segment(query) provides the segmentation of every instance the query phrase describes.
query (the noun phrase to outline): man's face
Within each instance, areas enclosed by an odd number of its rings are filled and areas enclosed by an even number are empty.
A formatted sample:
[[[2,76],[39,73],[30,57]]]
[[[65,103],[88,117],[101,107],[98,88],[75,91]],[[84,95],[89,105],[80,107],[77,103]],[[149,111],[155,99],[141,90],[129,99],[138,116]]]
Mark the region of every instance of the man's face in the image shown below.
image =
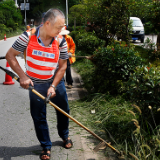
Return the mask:
[[[60,33],[62,28],[63,28],[65,23],[65,19],[59,16],[56,18],[56,20],[54,24],[51,20],[50,23],[48,25],[48,33],[51,37],[55,37],[56,36]]]

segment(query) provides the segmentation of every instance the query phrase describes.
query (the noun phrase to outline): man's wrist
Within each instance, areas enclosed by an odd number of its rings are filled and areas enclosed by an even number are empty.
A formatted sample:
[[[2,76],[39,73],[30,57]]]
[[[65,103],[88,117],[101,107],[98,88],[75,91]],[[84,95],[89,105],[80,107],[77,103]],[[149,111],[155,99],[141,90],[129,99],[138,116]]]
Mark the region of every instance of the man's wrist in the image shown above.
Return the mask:
[[[56,89],[55,85],[51,84],[50,87],[53,87],[56,91]]]

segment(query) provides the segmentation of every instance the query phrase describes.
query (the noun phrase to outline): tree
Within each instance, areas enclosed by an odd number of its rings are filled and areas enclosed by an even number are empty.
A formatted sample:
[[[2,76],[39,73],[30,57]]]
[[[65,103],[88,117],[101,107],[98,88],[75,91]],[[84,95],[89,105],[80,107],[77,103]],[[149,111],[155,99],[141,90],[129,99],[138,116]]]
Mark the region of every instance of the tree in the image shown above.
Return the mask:
[[[127,0],[93,0],[92,2],[88,0],[84,0],[82,3],[87,6],[86,12],[88,13],[88,21],[90,21],[92,25],[93,30],[95,31],[97,35],[100,39],[104,39],[106,42],[106,46],[109,42],[109,41],[113,39],[117,34],[121,35],[123,39],[127,41],[128,37],[128,33],[129,17],[128,5]]]
[[[75,5],[79,4],[79,0],[68,0],[68,8],[70,8]]]
[[[159,20],[160,16],[160,1],[158,0],[154,0],[153,3],[152,1],[148,7],[148,9],[149,7],[148,12],[146,17],[149,22],[150,20],[150,25],[152,25],[154,29],[155,34],[156,33],[159,33],[160,31],[160,18]]]
[[[87,0],[83,0],[82,3],[85,7],[85,10],[83,14],[84,19],[88,19],[86,20],[91,23],[91,29],[95,31],[97,35],[100,39],[104,39],[106,42],[106,46],[109,42],[109,41],[113,39],[116,35],[120,35],[122,39],[128,43],[129,43],[130,28],[129,25],[129,17],[131,16],[140,14],[143,18],[145,12],[144,12],[146,3],[145,0],[92,0],[94,1]],[[74,14],[76,11],[71,14],[75,15]]]
[[[146,19],[147,19],[148,23],[147,21],[147,25],[149,25],[153,30],[153,32],[158,34],[157,41],[157,48],[159,52],[160,50],[160,18],[159,20],[160,16],[160,1],[158,0],[153,0],[155,1],[151,2],[149,6],[148,6],[149,8]]]
[[[22,21],[22,17],[20,11],[16,9],[15,2],[11,0],[6,1],[2,2],[0,4],[0,11],[1,11],[0,13],[1,25],[9,27],[15,30],[17,27],[17,26],[21,25]]]
[[[86,6],[82,4],[78,4],[80,5],[75,5],[70,8],[69,11],[69,24],[72,25],[74,21],[74,26],[79,25],[85,24],[85,19],[84,21],[85,17],[85,15],[86,11],[85,13]]]
[[[48,1],[44,0],[28,0],[29,2],[27,3],[30,3],[30,9],[31,10],[27,11],[27,18],[30,19],[42,18],[42,13],[47,11],[48,9],[52,8],[56,8],[61,9],[65,14],[65,7],[66,9],[65,5],[64,0],[46,0]],[[24,0],[17,0],[17,1],[20,7],[21,3],[24,3]],[[24,11],[21,11],[23,15],[24,15]]]

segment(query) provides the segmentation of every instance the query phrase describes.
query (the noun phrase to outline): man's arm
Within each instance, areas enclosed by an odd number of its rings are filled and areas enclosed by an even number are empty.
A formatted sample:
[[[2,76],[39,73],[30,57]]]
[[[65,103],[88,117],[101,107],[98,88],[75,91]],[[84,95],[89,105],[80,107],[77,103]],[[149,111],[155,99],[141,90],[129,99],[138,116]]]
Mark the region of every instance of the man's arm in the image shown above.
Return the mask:
[[[15,72],[16,72],[20,79],[20,83],[21,87],[25,88],[23,89],[28,89],[30,83],[33,87],[33,83],[29,77],[27,77],[25,73],[20,66],[16,58],[17,55],[21,53],[18,51],[17,51],[11,47],[8,51],[6,55],[6,58],[10,66],[13,70]]]
[[[65,73],[67,66],[67,58],[66,60],[60,59],[59,60],[59,67],[57,71],[53,81],[52,84],[53,85],[56,87],[62,79]],[[52,97],[54,97],[56,95],[55,90],[55,88],[51,87],[48,89],[47,97],[51,92],[52,94],[51,98]]]

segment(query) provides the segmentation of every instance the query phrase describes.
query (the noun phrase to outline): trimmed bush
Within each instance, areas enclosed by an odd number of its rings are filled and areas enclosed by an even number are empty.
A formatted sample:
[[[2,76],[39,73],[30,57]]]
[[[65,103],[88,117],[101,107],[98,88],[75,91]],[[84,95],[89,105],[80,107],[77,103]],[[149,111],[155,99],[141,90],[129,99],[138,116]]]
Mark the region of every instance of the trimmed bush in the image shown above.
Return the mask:
[[[131,73],[132,73],[137,66],[142,65],[142,58],[139,57],[134,50],[134,48],[128,47],[123,47],[116,43],[110,46],[106,47],[102,47],[95,51],[94,54],[93,60],[92,60],[96,67],[94,73],[92,77],[92,83],[94,87],[94,92],[106,93],[109,92],[112,94],[122,93],[123,89],[123,82],[127,82]]]
[[[106,43],[104,41],[98,38],[94,35],[94,33],[83,31],[72,31],[70,34],[71,37],[73,38],[76,45],[76,49],[81,51],[83,57],[83,55],[92,55],[96,48],[100,47],[98,46],[102,46]]]
[[[76,31],[72,31],[69,35],[72,37],[75,42],[76,44],[77,42],[75,40],[76,35],[80,33]]]
[[[136,102],[138,106],[140,106],[142,110],[146,113],[146,107],[148,111],[148,106],[152,106],[153,109],[156,114],[158,108],[160,105],[160,75],[159,68],[148,66],[143,66],[141,67],[137,67],[131,75],[130,75],[128,83],[127,81],[128,88],[128,92],[127,92],[129,100],[130,99]]]
[[[68,26],[67,29],[68,30],[71,32],[73,31],[73,27]]]
[[[91,33],[83,32],[85,33],[78,34],[75,38],[75,39],[77,43],[77,49],[82,51],[88,55],[92,55],[93,53],[96,49],[97,48],[100,46],[104,45],[104,41],[98,38],[92,33]]]
[[[153,129],[155,133],[156,132],[156,128],[159,126],[160,122],[160,114],[159,110],[160,106],[160,74],[159,70],[160,68],[153,67],[151,65],[147,66],[138,67],[133,71],[135,72],[131,74],[127,83],[128,87],[128,90],[126,95],[126,99],[131,101],[136,104],[140,108],[141,112],[141,117],[139,117],[139,121],[142,127],[147,133],[148,135],[153,134]]]

